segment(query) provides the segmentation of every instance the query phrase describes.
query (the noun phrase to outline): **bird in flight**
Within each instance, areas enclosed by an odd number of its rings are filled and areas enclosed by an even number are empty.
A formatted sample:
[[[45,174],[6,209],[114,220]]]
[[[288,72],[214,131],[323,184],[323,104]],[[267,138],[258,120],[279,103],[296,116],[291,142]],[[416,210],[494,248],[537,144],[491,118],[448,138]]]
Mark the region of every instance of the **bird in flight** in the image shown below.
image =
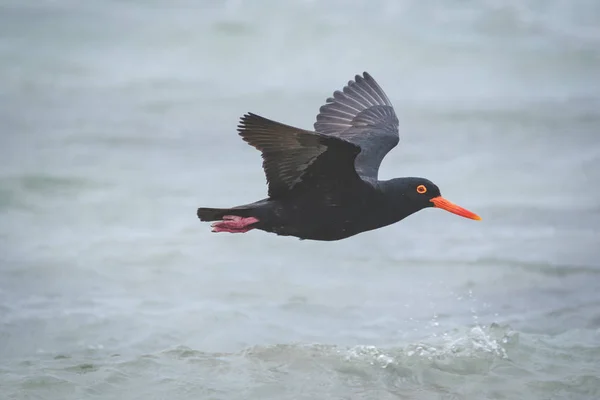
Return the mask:
[[[327,100],[317,116],[313,131],[304,130],[270,120],[252,113],[247,113],[241,119],[237,129],[242,139],[262,153],[263,167],[268,185],[268,198],[251,203],[230,208],[198,208],[197,215],[201,221],[217,221],[212,224],[212,232],[242,233],[257,229],[281,235],[321,241],[334,241],[393,224],[424,208],[436,207],[473,220],[481,220],[479,216],[445,199],[436,185],[427,178],[407,177],[378,181],[378,170],[383,159],[399,142],[398,119],[390,101],[379,85],[368,73],[364,72]]]

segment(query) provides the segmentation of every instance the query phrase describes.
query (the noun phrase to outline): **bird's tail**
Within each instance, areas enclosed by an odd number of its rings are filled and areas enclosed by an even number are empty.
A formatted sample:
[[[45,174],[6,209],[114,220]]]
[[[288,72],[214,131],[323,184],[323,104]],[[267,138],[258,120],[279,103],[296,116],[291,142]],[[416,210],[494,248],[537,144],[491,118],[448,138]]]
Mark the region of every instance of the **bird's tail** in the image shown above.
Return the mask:
[[[198,218],[202,221],[213,221],[222,220],[224,216],[231,215],[242,217],[248,217],[255,216],[257,210],[254,204],[250,204],[246,205],[229,208],[206,208],[202,207],[197,209],[197,214]]]
[[[202,221],[213,221],[222,220],[223,216],[231,214],[233,210],[229,208],[198,208],[197,213],[198,218]]]

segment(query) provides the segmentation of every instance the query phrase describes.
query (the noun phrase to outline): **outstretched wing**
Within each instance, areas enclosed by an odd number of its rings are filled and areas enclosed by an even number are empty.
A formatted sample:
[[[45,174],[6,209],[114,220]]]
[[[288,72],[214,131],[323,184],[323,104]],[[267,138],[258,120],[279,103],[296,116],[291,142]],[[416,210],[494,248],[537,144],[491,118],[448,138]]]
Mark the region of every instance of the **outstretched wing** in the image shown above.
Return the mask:
[[[264,118],[255,114],[249,113],[242,117],[238,126],[238,131],[243,140],[262,152],[263,165],[269,188],[269,196],[273,198],[281,196],[290,191],[300,183],[307,180],[328,182],[343,181],[359,178],[354,168],[354,161],[360,150],[356,145],[338,138],[328,136],[300,129]]]
[[[364,179],[370,181],[377,180],[379,167],[386,154],[399,143],[398,124],[398,119],[390,101],[384,92],[374,79],[366,71],[362,76],[356,74],[355,81],[349,81],[342,91],[335,91],[332,98],[328,98],[325,105],[321,107],[314,127],[317,132],[325,135],[342,138],[360,147],[361,152],[357,157],[355,163],[356,172]]]

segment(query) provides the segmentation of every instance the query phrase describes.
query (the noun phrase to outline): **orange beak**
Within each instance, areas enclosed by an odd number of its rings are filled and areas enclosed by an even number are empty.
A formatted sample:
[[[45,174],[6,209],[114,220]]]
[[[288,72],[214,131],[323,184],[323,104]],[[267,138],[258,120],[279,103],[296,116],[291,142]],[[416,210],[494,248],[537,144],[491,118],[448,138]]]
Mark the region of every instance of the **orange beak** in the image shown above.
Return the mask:
[[[478,215],[459,206],[440,196],[430,199],[436,208],[440,208],[460,216],[471,219],[476,220],[482,220]]]

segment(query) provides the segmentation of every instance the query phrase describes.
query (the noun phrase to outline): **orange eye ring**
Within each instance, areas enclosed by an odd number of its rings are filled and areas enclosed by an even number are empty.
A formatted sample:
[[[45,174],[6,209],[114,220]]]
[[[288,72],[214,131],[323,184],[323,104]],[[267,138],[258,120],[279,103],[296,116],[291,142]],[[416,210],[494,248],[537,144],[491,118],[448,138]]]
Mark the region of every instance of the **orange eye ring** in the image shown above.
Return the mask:
[[[423,194],[427,192],[427,188],[423,185],[418,185],[416,189],[416,190],[419,194]]]

